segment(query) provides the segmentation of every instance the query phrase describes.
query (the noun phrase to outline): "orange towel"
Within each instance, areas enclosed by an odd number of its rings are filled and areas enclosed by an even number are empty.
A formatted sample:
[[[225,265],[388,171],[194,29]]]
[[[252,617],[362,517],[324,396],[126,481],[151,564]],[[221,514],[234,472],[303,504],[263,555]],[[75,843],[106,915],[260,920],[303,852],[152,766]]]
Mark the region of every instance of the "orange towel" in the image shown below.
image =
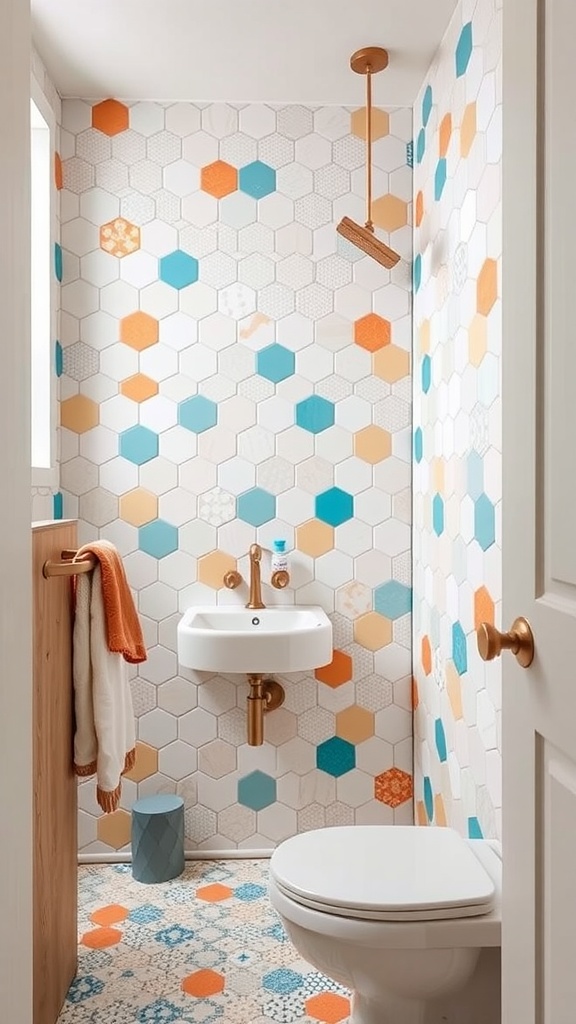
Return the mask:
[[[97,558],[100,564],[103,599],[104,603],[108,648],[110,652],[121,654],[128,663],[136,664],[148,660],[140,623],[126,576],[122,560],[116,548],[110,542],[103,540],[86,544],[77,551],[76,559],[91,553]]]

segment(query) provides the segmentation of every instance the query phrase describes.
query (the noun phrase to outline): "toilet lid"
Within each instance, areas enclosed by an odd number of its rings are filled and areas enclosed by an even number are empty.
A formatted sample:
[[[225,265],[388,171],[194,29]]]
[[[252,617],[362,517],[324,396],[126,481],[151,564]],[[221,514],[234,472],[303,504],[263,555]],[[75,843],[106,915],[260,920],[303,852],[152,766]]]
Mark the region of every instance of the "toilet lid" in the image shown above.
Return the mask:
[[[423,920],[466,917],[489,913],[493,909],[495,893],[494,883],[468,844],[453,829],[407,826],[357,826],[327,828],[298,835],[284,842],[273,854],[270,864],[271,875],[278,888],[293,901],[323,912],[364,919],[393,920]]]

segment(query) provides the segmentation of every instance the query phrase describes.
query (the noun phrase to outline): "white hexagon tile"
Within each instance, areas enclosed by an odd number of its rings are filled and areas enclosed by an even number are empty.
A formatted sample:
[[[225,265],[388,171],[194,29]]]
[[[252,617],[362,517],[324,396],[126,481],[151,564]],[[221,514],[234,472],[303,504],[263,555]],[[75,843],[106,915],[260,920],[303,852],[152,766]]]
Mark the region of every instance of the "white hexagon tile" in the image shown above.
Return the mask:
[[[186,848],[209,850],[269,848],[298,829],[343,822],[412,822],[411,726],[407,700],[411,681],[409,533],[410,446],[404,438],[410,423],[411,118],[406,110],[375,111],[374,124],[377,193],[373,212],[377,230],[404,258],[391,273],[373,263],[336,235],[337,220],[362,208],[365,112],[336,108],[130,103],[108,99],[98,102],[63,101],[66,158],[62,162],[63,251],[61,417],[63,514],[80,517],[80,539],[107,536],[121,548],[151,650],[133,680],[139,752],[115,827],[99,818],[88,785],[80,788],[82,851],[103,852],[127,843],[125,817],[136,792],[179,791],[186,800]],[[177,616],[191,603],[246,600],[246,584],[232,594],[223,588],[223,575],[237,565],[246,578],[246,551],[254,539],[270,549],[274,537],[288,540],[292,587],[282,595],[265,585],[265,601],[319,602],[334,619],[335,649],[330,666],[285,680],[286,704],[266,719],[266,743],[254,749],[246,745],[246,679],[179,672],[175,653]]]

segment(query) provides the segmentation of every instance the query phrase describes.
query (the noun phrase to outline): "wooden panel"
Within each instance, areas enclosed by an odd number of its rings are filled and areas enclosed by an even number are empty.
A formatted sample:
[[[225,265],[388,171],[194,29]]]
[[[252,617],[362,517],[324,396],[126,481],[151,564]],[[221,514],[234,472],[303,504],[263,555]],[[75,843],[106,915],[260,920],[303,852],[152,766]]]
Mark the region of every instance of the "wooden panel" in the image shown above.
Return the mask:
[[[62,549],[76,547],[76,523],[40,525],[33,530],[34,659],[33,754],[34,788],[34,871],[33,894],[34,964],[34,1024],[55,1024],[77,965],[77,785],[73,770],[73,688],[72,684],[70,579],[62,577],[43,579],[42,564],[49,558],[58,559]]]

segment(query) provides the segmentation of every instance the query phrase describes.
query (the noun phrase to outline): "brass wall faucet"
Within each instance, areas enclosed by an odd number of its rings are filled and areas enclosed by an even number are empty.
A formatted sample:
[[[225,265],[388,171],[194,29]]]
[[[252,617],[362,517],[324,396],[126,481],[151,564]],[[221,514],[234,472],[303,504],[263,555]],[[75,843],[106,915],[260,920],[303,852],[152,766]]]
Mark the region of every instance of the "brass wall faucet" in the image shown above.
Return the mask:
[[[255,543],[251,545],[249,552],[250,568],[249,599],[246,607],[250,609],[263,609],[265,606],[262,600],[261,587],[261,570],[260,566],[262,555],[262,549],[259,544]]]

